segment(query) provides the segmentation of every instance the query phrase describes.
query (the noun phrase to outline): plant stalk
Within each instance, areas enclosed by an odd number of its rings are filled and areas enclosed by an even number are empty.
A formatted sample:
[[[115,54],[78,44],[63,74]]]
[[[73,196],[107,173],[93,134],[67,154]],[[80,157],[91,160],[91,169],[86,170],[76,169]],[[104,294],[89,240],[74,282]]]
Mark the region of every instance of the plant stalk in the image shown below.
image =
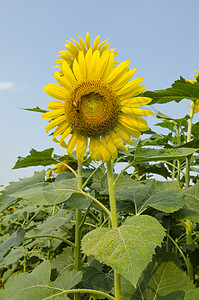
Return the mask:
[[[194,113],[194,109],[193,100],[190,107],[190,118],[188,124],[187,138],[187,142],[190,142],[191,138],[192,121]],[[192,243],[192,232],[191,221],[187,219],[186,222],[186,235],[187,245],[193,244]],[[191,156],[187,156],[189,157],[186,157],[186,174],[185,179],[186,185],[186,189],[188,189],[190,184],[190,162]],[[193,266],[190,260],[190,258],[188,254],[187,256],[187,272],[190,279],[193,280]]]
[[[114,188],[113,171],[113,167],[111,159],[107,164],[107,172],[109,191],[109,197],[111,212],[111,216],[112,228],[116,228],[118,227],[117,216],[116,204]],[[121,300],[121,281],[120,274],[115,271],[114,270],[114,274],[115,294],[115,300]]]
[[[80,270],[81,266],[81,209],[76,209],[76,216],[75,235],[75,240],[74,259],[74,269],[78,271]],[[78,186],[81,190],[82,186],[82,163],[79,162],[78,165],[78,175],[79,179],[78,182]],[[75,293],[74,296],[74,300],[80,300],[80,295],[77,293]]]

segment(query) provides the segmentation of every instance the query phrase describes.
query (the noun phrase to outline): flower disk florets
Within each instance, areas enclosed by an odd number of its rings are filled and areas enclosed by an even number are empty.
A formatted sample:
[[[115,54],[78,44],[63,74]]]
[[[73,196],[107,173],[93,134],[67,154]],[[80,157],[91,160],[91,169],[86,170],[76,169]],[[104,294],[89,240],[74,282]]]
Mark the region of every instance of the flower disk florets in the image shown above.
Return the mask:
[[[84,136],[89,137],[98,137],[102,135],[106,134],[112,130],[115,126],[118,121],[120,109],[119,100],[117,96],[113,91],[111,87],[98,80],[89,81],[85,81],[77,85],[71,92],[70,97],[66,101],[66,108],[65,112],[70,124],[74,131]]]

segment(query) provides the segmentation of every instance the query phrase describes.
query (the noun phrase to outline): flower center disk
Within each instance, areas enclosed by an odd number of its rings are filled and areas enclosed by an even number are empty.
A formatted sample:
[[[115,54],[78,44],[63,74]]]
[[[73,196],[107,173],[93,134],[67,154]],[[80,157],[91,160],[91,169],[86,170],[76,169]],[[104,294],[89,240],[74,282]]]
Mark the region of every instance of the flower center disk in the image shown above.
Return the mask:
[[[99,80],[88,80],[78,84],[78,85],[74,87],[69,96],[66,100],[65,105],[66,107],[65,112],[71,126],[74,131],[84,136],[89,137],[98,137],[107,133],[113,129],[117,123],[119,119],[120,108],[120,104],[119,99],[112,89],[108,84],[100,82]]]

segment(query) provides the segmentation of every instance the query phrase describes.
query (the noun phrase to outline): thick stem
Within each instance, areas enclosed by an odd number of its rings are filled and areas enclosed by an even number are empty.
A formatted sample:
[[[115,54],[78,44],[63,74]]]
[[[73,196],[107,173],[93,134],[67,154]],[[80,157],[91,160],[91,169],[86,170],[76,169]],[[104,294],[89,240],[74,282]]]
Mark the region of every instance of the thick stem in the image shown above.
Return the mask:
[[[109,194],[110,203],[111,213],[112,228],[116,228],[118,227],[117,220],[117,215],[116,204],[114,188],[113,171],[113,167],[111,159],[107,164],[107,174],[108,178]],[[121,300],[121,281],[120,274],[115,271],[114,273],[115,283],[114,281],[115,287],[115,300]]]
[[[191,138],[191,133],[193,114],[194,116],[194,106],[192,101],[190,108],[190,117],[188,125],[187,140],[187,142],[190,142]],[[187,245],[193,244],[192,243],[192,232],[191,221],[187,219],[186,222],[186,235]],[[186,157],[186,175],[185,179],[186,183],[186,189],[189,188],[190,180],[190,160],[191,156],[187,156],[189,157]],[[187,269],[188,275],[191,280],[193,280],[193,266],[190,260],[190,258],[188,254],[187,257]]]
[[[75,235],[75,240],[74,259],[74,269],[78,271],[80,270],[81,266],[81,226],[80,228],[81,222],[81,209],[76,209],[76,216]],[[78,165],[78,175],[79,179],[78,182],[78,186],[81,190],[82,184],[82,163],[79,162]],[[74,294],[74,300],[80,300],[80,295],[78,294]]]

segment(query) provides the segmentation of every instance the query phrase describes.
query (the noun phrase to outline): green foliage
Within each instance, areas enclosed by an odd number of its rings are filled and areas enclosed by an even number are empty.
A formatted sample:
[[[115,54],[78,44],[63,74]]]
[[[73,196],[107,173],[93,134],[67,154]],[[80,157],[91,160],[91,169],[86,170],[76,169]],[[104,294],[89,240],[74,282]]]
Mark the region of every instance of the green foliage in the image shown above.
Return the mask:
[[[64,290],[68,290],[77,284],[78,284],[82,276],[81,272],[73,271],[66,271],[61,274],[54,282],[50,281],[51,270],[51,266],[49,261],[45,261],[37,267],[29,274],[24,273],[13,276],[6,286],[5,290],[1,290],[0,295],[4,299],[13,299],[11,300],[28,299],[34,298],[36,300],[40,300],[50,296],[52,300],[57,298],[63,294]],[[67,296],[65,299],[69,299]]]
[[[152,98],[153,99],[150,105],[157,103],[160,104],[164,104],[173,101],[179,102],[183,99],[189,99],[193,101],[197,101],[198,98],[199,100],[199,86],[198,82],[192,83],[189,82],[182,77],[180,77],[180,79],[175,81],[170,88],[165,89],[163,90],[151,91],[147,91],[143,93],[143,96]]]
[[[127,219],[123,224],[123,225],[116,229],[108,229],[104,228],[96,229],[84,236],[82,243],[83,251],[88,255],[93,255],[101,262],[105,263],[121,274],[135,286],[136,285],[141,274],[151,259],[151,257],[154,252],[154,248],[159,244],[159,247],[164,236],[164,231],[160,224],[153,218],[149,216],[135,216]]]
[[[37,166],[41,165],[42,166],[46,166],[54,164],[58,163],[57,162],[56,160],[52,158],[53,148],[52,148],[41,151],[38,151],[34,149],[31,149],[30,153],[31,154],[24,158],[22,157],[18,157],[18,160],[13,168],[13,169],[17,169],[22,168],[33,166]]]
[[[199,288],[196,288],[198,289],[188,291],[185,296],[185,299],[183,300],[198,300],[199,296]]]

